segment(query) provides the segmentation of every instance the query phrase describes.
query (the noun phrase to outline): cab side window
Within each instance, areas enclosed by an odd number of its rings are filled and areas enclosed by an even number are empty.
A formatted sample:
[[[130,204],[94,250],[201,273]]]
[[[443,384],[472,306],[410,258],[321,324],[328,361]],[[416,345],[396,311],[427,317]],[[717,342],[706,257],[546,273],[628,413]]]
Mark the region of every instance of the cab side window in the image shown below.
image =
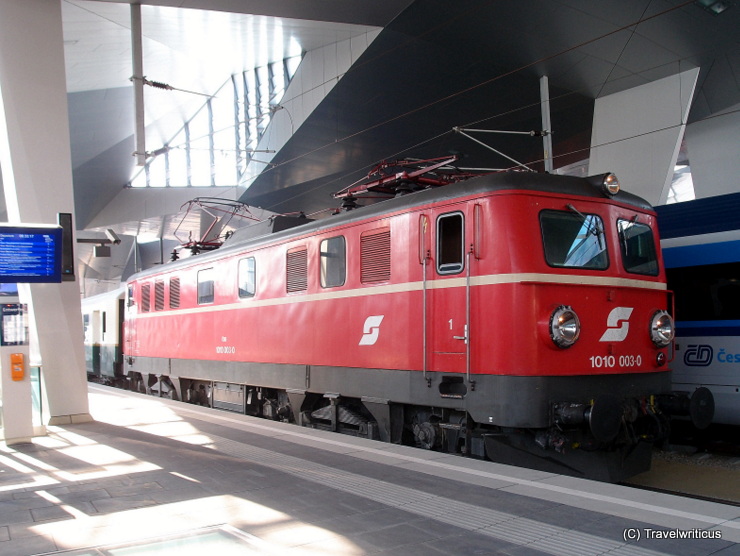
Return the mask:
[[[215,298],[214,283],[214,272],[213,268],[210,268],[198,271],[197,278],[197,286],[198,304],[202,304],[213,303]]]
[[[340,286],[344,285],[346,277],[346,244],[344,236],[339,236],[323,240],[320,245],[320,260],[321,284],[324,288]]]
[[[456,274],[461,272],[464,268],[464,218],[462,212],[456,212],[440,215],[437,221],[437,237],[436,258],[437,272],[440,274]]]

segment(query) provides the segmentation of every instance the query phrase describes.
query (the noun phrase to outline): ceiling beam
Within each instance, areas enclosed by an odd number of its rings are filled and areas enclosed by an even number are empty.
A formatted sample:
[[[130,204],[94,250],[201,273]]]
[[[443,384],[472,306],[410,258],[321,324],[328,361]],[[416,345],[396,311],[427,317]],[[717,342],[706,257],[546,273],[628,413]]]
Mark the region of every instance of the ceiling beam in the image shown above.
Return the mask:
[[[408,6],[413,3],[413,0],[374,0],[370,2],[349,2],[345,0],[322,0],[322,2],[307,2],[303,0],[94,0],[102,2],[127,3],[131,4],[138,3],[144,5],[207,10],[288,18],[305,20],[377,26],[383,27]]]

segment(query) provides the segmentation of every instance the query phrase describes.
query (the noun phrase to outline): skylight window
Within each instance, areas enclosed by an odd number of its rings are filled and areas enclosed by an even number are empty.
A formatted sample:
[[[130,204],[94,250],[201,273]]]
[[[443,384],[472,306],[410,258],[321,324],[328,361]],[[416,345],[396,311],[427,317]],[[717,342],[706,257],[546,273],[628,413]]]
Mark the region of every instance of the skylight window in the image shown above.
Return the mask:
[[[235,186],[239,183],[250,159],[250,153],[256,149],[260,139],[267,129],[274,111],[284,94],[290,81],[296,72],[302,56],[298,54],[280,61],[233,75],[200,109],[165,146],[149,159],[143,168],[138,168],[129,183],[130,187],[172,187]]]
[[[714,15],[718,15],[722,13],[728,9],[732,6],[731,2],[724,0],[696,0],[695,4],[700,7]]]

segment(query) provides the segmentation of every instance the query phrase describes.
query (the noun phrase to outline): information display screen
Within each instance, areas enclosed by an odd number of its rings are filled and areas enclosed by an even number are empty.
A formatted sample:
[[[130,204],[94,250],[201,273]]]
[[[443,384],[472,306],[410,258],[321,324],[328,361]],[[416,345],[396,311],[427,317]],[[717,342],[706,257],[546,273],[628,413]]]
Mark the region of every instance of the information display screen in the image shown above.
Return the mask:
[[[10,303],[0,305],[0,345],[5,346],[12,346],[27,345],[28,339],[28,319],[27,308],[25,304]]]
[[[24,283],[61,282],[62,228],[51,226],[47,227],[39,226],[9,226],[1,225],[0,230],[0,283]]]

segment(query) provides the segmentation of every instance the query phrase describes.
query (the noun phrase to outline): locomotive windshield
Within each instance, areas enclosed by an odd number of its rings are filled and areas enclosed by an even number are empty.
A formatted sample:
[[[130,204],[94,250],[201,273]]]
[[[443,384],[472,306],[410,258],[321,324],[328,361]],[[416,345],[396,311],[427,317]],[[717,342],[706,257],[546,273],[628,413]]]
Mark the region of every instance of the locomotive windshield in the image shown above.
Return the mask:
[[[607,255],[603,221],[598,215],[584,215],[579,213],[547,210],[540,213],[540,220],[546,260],[550,266],[557,267],[584,268],[602,270],[608,268],[609,263]]]
[[[646,225],[630,220],[618,220],[618,228],[622,258],[625,269],[631,273],[658,276],[658,265],[655,245],[651,228]]]

